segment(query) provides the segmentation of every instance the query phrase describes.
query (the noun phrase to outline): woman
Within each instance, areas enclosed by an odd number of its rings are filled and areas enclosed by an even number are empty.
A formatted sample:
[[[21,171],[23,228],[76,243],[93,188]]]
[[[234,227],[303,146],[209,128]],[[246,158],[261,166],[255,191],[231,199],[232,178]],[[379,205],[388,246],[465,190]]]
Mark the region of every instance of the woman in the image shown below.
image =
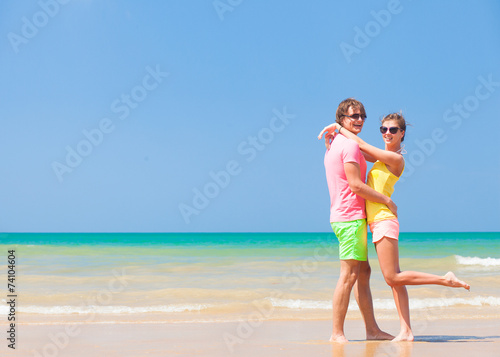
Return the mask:
[[[469,290],[470,286],[459,279],[450,271],[444,277],[415,271],[401,271],[399,265],[398,239],[399,233],[399,224],[396,216],[383,204],[366,201],[366,207],[367,221],[371,230],[381,269],[387,284],[391,286],[400,320],[401,331],[392,341],[413,341],[414,337],[411,330],[408,295],[405,285],[417,285],[432,284],[453,287],[462,287]],[[327,133],[325,139],[328,148],[331,138],[332,140],[337,132],[357,142],[366,159],[371,162],[375,162],[368,175],[367,185],[390,198],[394,190],[394,185],[403,173],[405,163],[402,155],[406,126],[405,118],[399,113],[392,113],[383,118],[380,129],[385,145],[385,151],[368,144],[354,134],[347,130],[337,123],[325,127],[317,138],[321,138],[323,134]]]

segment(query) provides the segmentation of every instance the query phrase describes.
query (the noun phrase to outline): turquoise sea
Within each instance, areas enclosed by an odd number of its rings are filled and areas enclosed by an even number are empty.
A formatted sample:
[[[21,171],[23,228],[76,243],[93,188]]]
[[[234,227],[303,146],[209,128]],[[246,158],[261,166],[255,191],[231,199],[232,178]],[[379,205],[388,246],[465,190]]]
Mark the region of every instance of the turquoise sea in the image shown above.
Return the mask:
[[[15,250],[15,292],[18,297],[19,322],[43,324],[73,321],[101,323],[134,322],[239,321],[253,316],[262,319],[331,319],[331,296],[339,274],[338,244],[334,233],[53,233],[14,233],[0,235],[0,254],[3,258],[4,281],[7,287],[8,251]],[[500,233],[400,233],[400,264],[402,270],[415,270],[442,275],[451,270],[472,286],[471,292],[439,286],[408,286],[413,319],[427,321],[439,318],[500,318]],[[374,248],[370,242],[371,285],[377,319],[398,319],[390,289],[383,280]],[[347,319],[361,318],[353,297]],[[0,314],[7,315],[6,292],[0,307]],[[5,315],[0,323],[7,323]]]

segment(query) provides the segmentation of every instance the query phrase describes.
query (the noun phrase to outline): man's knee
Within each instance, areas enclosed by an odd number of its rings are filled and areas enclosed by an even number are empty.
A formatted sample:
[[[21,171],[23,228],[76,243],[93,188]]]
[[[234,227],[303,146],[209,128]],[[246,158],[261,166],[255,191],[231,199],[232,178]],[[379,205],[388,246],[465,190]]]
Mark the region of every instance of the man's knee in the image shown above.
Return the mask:
[[[351,286],[353,286],[359,277],[360,272],[359,265],[360,264],[351,264],[348,266],[343,266],[341,269],[340,275],[339,279],[345,284],[347,284]]]
[[[343,284],[344,284],[352,288],[358,279],[359,275],[359,273],[357,272],[351,272],[343,274],[339,277]]]
[[[371,275],[371,268],[368,262],[363,262],[360,267],[359,274],[359,279],[362,279],[369,280]]]

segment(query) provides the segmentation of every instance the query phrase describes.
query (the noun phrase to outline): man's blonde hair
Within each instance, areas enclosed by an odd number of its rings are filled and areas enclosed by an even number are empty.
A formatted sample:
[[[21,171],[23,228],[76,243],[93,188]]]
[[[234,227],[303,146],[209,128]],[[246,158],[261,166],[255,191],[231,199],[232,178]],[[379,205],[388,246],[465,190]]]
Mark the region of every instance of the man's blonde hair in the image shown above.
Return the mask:
[[[346,115],[350,107],[354,109],[359,109],[361,114],[365,116],[366,116],[366,112],[364,107],[362,103],[357,100],[353,98],[348,98],[344,100],[339,104],[339,105],[336,112],[336,122],[341,125],[342,125],[342,117]]]

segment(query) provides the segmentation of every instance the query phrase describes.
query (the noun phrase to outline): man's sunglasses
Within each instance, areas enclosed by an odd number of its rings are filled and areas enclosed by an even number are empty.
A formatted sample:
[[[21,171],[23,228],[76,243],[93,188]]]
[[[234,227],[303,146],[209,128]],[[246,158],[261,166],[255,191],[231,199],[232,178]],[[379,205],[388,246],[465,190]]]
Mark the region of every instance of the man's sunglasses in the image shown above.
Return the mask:
[[[367,116],[364,114],[359,114],[357,113],[350,116],[348,115],[342,115],[349,118],[350,118],[354,120],[362,119],[363,121],[366,120]]]
[[[383,135],[384,134],[389,130],[389,131],[391,134],[395,134],[399,131],[397,130],[402,130],[398,127],[390,127],[390,128],[383,126],[380,127],[380,131]]]

